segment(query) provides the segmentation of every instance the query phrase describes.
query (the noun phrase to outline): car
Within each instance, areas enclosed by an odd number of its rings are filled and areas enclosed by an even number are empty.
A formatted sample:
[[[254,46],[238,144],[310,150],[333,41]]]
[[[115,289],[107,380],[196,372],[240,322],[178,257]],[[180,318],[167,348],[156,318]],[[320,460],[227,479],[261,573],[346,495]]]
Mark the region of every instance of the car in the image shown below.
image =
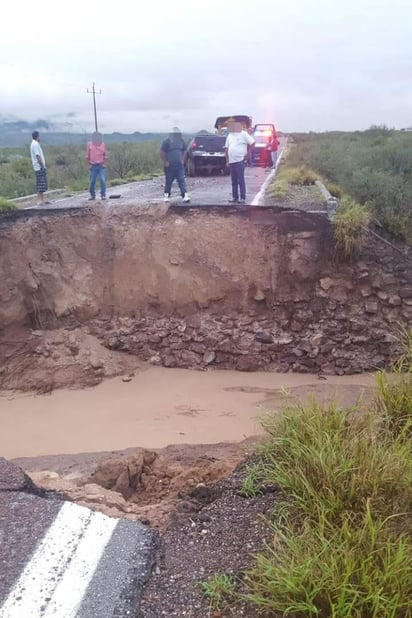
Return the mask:
[[[271,154],[270,145],[272,138],[270,135],[260,135],[255,133],[253,137],[255,144],[252,149],[251,154],[251,162],[253,166],[271,167],[272,163],[271,158]]]
[[[206,172],[210,174],[215,173],[219,173],[228,174],[228,169],[226,165],[226,158],[224,149],[226,138],[225,136],[210,134],[197,135],[190,141],[186,155],[186,172],[188,176],[193,176]]]

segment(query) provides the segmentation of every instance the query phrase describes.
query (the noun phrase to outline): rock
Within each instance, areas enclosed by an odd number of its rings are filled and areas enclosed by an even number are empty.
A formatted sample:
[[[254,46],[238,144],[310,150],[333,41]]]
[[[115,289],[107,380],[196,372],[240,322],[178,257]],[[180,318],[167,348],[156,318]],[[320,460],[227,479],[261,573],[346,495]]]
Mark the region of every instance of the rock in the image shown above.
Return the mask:
[[[388,301],[389,305],[394,306],[398,306],[402,304],[402,301],[400,296],[396,295],[391,295],[393,296],[390,296]]]
[[[99,369],[104,367],[104,361],[101,359],[93,358],[90,360],[90,364],[93,369]]]
[[[379,308],[379,305],[377,301],[367,301],[365,304],[365,312],[370,314],[374,314],[378,312]]]
[[[412,299],[412,286],[404,286],[400,289],[399,294],[399,296],[403,299]]]
[[[257,290],[256,295],[255,293],[254,299],[255,301],[260,302],[264,301],[266,298],[265,294],[261,290]]]
[[[370,286],[363,286],[360,291],[361,291],[362,298],[363,297],[368,297],[372,295],[372,290]]]
[[[175,357],[169,354],[170,355],[166,355],[163,360],[163,363],[165,367],[175,367],[177,363]]]
[[[273,338],[272,334],[267,331],[257,331],[255,335],[255,340],[261,343],[268,344],[274,343],[273,342]]]
[[[328,291],[333,285],[333,279],[329,277],[324,277],[326,278],[321,278],[319,284],[322,289],[326,291]]]
[[[212,364],[215,360],[216,356],[215,352],[213,350],[209,350],[204,353],[203,358],[202,360],[203,364],[208,365]]]
[[[115,484],[113,488],[116,492],[120,493],[126,499],[130,498],[133,493],[133,490],[130,485],[129,474],[127,467],[125,470],[123,470],[117,479]]]
[[[90,481],[107,489],[114,489],[118,479],[123,472],[128,471],[127,462],[125,459],[115,458],[110,458],[100,463],[90,477]]]
[[[163,363],[159,354],[157,354],[149,358],[149,363],[155,366],[159,366]]]
[[[388,294],[386,292],[379,290],[377,293],[378,298],[383,301],[388,299]]]
[[[108,347],[111,349],[116,349],[120,348],[121,344],[119,337],[110,337],[107,343]]]
[[[200,364],[201,360],[200,356],[194,352],[193,352],[189,350],[183,350],[180,354],[180,359],[186,364],[190,367],[193,366]]]

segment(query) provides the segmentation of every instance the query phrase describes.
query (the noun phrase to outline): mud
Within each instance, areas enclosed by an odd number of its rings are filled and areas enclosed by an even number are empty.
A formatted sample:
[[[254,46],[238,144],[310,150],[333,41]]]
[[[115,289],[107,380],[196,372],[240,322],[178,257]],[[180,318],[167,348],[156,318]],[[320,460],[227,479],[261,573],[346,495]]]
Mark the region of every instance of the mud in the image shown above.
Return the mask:
[[[119,378],[106,380],[97,386],[85,389],[62,389],[38,396],[3,391],[0,399],[2,426],[0,437],[0,451],[7,458],[15,457],[111,451],[136,446],[152,449],[180,443],[203,444],[227,441],[240,441],[259,432],[258,417],[268,408],[275,409],[284,404],[284,388],[292,393],[298,387],[300,395],[314,393],[320,398],[335,393],[343,403],[353,403],[361,392],[373,384],[373,379],[368,375],[333,377],[323,380],[307,374],[243,373],[232,371],[214,371],[200,372],[147,366],[142,367],[128,383]]]

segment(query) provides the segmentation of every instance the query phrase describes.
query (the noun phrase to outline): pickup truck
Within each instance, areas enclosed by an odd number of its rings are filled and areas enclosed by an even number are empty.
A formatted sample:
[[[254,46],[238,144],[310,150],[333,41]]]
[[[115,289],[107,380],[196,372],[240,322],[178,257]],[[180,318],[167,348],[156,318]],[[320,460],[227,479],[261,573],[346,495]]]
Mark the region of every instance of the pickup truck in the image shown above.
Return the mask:
[[[228,125],[233,122],[241,122],[243,130],[249,131],[252,125],[252,118],[247,115],[235,115],[231,116],[226,116],[218,117],[215,122],[215,128],[218,135],[220,135],[227,132]]]
[[[188,176],[195,176],[199,174],[207,172],[209,174],[215,173],[228,174],[228,169],[226,166],[226,160],[224,148],[226,139],[225,135],[201,134],[196,136],[190,141],[186,155],[186,172]]]

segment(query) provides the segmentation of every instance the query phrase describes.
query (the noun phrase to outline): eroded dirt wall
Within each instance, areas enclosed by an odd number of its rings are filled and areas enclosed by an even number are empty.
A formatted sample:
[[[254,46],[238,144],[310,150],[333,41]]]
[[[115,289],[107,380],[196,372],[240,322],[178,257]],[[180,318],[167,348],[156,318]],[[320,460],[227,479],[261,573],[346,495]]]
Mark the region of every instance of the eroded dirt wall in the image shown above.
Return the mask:
[[[246,311],[262,302],[269,303],[274,299],[285,301],[309,298],[320,272],[323,241],[328,226],[320,219],[314,223],[304,215],[267,214],[261,221],[261,213],[253,209],[245,215],[226,216],[212,212],[190,211],[183,215],[170,212],[166,215],[154,210],[153,216],[139,214],[131,209],[119,209],[111,213],[107,211],[72,212],[25,218],[0,224],[1,277],[0,284],[0,327],[29,322],[40,327],[49,325],[53,320],[71,315],[82,321],[98,316],[132,316],[141,311],[183,315],[201,309],[210,308],[222,315],[229,310]]]
[[[98,338],[109,350],[127,352],[152,363],[173,367],[212,367],[348,374],[385,366],[400,349],[400,331],[412,326],[412,254],[405,249],[398,250],[369,235],[362,257],[353,264],[336,264],[331,258],[331,231],[329,221],[321,215],[256,208],[234,211],[221,208],[169,210],[163,206],[144,211],[128,208],[82,210],[4,220],[0,224],[0,314],[1,342],[13,328],[31,327],[39,340],[44,328],[86,326],[90,336]],[[44,345],[32,344],[36,363],[45,355],[48,371],[53,371],[53,359],[70,354],[71,368],[77,361],[77,346],[51,334]],[[88,371],[95,382],[105,375],[106,361],[98,351],[91,358],[83,354],[81,374]],[[116,371],[117,364],[110,369],[110,376]],[[20,372],[16,363],[14,373]]]

